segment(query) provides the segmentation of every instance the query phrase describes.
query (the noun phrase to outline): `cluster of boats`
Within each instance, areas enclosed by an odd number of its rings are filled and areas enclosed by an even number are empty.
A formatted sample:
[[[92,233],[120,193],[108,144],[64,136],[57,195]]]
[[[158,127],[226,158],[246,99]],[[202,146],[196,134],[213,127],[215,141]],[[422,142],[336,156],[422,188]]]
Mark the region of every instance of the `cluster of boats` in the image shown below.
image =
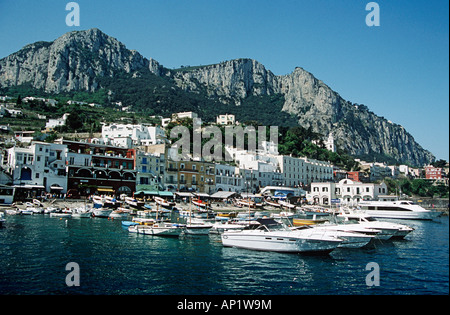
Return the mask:
[[[155,236],[176,237],[183,235],[208,235],[212,233],[219,234],[224,247],[236,247],[254,250],[299,253],[328,253],[337,248],[360,248],[376,240],[402,239],[415,230],[407,225],[375,220],[377,216],[384,218],[433,219],[438,213],[405,202],[399,203],[397,208],[387,208],[382,204],[362,204],[364,208],[354,209],[342,207],[338,210],[309,206],[299,206],[278,200],[269,205],[270,200],[242,199],[237,201],[244,209],[235,211],[221,212],[211,210],[209,202],[199,199],[190,199],[189,209],[177,207],[175,202],[154,196],[153,200],[156,210],[148,203],[125,196],[121,201],[105,196],[93,196],[92,204],[62,209],[50,206],[45,209],[38,199],[26,204],[24,209],[8,209],[5,213],[26,215],[39,214],[49,214],[53,217],[102,217],[122,219],[122,226],[132,233]],[[257,205],[259,201],[272,207],[272,211],[266,211]],[[173,213],[177,219],[173,222]]]

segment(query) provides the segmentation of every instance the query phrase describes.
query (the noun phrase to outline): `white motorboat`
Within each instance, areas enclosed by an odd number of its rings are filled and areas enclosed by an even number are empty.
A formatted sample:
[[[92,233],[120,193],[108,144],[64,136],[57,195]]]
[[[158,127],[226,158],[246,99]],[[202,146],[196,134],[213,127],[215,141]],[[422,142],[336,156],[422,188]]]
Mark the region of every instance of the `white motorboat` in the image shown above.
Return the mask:
[[[124,208],[118,208],[118,209],[111,212],[109,216],[109,218],[116,218],[120,219],[125,218],[129,215],[129,210]]]
[[[26,209],[29,210],[33,211],[34,214],[43,214],[44,212],[44,208],[40,207],[31,207]]]
[[[2,212],[0,212],[0,226],[1,228],[3,224],[6,220],[4,218],[4,213]]]
[[[93,211],[93,216],[96,217],[101,217],[108,218],[111,213],[114,210],[110,208],[94,208]]]
[[[98,204],[103,206],[104,201],[103,197],[97,195],[93,195],[92,197],[92,201],[94,204]]]
[[[344,248],[360,248],[369,244],[376,235],[372,235],[356,232],[344,231],[333,229],[328,229],[326,225],[324,226],[320,225],[310,226],[307,225],[299,227],[292,227],[293,230],[306,229],[316,229],[316,230],[327,234],[327,235],[336,237],[344,241],[337,247]]]
[[[213,226],[214,225],[205,223],[201,224],[192,223],[190,224],[186,224],[185,227],[185,234],[196,235],[208,235]]]
[[[128,230],[133,233],[158,236],[173,237],[178,237],[183,231],[182,225],[172,223],[162,222],[157,222],[151,225],[133,225],[128,227]]]
[[[33,215],[34,213],[33,209],[35,208],[27,207],[26,209],[22,209],[20,210],[20,214],[25,215]]]
[[[121,203],[115,198],[111,196],[105,196],[103,199],[103,205],[106,207],[110,207],[115,208],[119,207]]]
[[[372,217],[382,218],[403,219],[408,219],[431,220],[441,215],[442,213],[438,211],[431,210],[425,209],[419,205],[415,204],[411,201],[405,200],[399,200],[395,201],[361,201],[358,205],[361,212]]]
[[[50,213],[50,217],[67,218],[71,218],[72,216],[72,214],[67,212],[63,212],[59,213],[53,212],[55,213]]]
[[[72,217],[77,218],[89,218],[92,216],[92,212],[88,209],[84,207],[77,207],[79,208],[75,208],[71,209],[72,215]]]
[[[5,210],[6,214],[11,215],[17,215],[21,213],[20,210],[16,209],[7,209]]]
[[[44,214],[48,214],[52,213],[57,212],[60,210],[59,208],[50,206],[50,207],[45,208],[44,210]]]
[[[184,233],[190,235],[208,235],[213,226],[213,225],[201,220],[190,217],[188,221],[185,225],[184,227],[185,227]]]
[[[343,213],[338,215],[338,217],[348,222],[354,222],[358,223],[363,226],[373,229],[384,230],[395,230],[394,234],[393,234],[392,238],[401,239],[405,237],[414,230],[412,227],[402,224],[395,223],[389,222],[379,221],[372,217],[368,216],[358,213]]]
[[[214,223],[212,229],[209,231],[212,233],[216,233],[221,234],[226,231],[240,231],[245,229],[249,227],[249,225],[252,226],[259,226],[258,222],[253,220],[249,221],[250,220],[233,220],[229,221],[222,221],[216,222]]]
[[[228,247],[235,247],[255,250],[296,253],[328,253],[337,248],[344,240],[327,234],[313,229],[293,230],[283,224],[278,223],[272,219],[258,219],[260,226],[254,230],[228,231],[224,232],[221,237],[223,246]]]

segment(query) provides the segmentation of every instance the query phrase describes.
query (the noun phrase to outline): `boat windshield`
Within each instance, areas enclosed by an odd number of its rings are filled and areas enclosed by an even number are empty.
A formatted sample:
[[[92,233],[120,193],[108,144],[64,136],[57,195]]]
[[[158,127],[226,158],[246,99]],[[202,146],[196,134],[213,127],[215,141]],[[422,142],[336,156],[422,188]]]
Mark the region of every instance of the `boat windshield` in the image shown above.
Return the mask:
[[[289,230],[289,228],[284,223],[280,223],[272,219],[261,218],[263,219],[258,219],[257,222],[261,225],[256,229],[261,230],[273,231],[277,231],[284,230],[282,231]]]

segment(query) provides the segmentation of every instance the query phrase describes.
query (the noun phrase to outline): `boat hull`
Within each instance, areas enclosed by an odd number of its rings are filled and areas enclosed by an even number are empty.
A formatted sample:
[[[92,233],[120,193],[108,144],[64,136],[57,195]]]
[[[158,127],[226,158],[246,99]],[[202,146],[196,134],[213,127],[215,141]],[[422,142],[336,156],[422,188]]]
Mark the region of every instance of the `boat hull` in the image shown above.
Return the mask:
[[[108,218],[111,213],[114,210],[112,209],[109,210],[105,209],[94,209],[93,212],[93,216],[98,217]]]
[[[146,225],[138,225],[130,226],[129,229],[130,232],[135,232],[139,234],[158,236],[167,237],[179,237],[180,235],[183,231],[179,226],[168,224],[155,224],[150,226]]]
[[[379,218],[401,219],[412,220],[432,220],[436,218],[442,214],[437,211],[397,211],[375,210],[361,210],[364,214],[372,217]]]
[[[260,233],[256,234],[249,232],[241,231],[243,232],[224,232],[222,235],[222,244],[226,247],[234,247],[262,251],[268,251],[290,253],[318,253],[328,253],[334,250],[343,241],[336,239],[317,239],[297,237],[295,235],[285,234],[279,234],[281,235]]]
[[[185,228],[185,234],[194,235],[209,235],[210,229],[214,226],[210,225],[197,225],[193,224],[189,225],[188,223]]]

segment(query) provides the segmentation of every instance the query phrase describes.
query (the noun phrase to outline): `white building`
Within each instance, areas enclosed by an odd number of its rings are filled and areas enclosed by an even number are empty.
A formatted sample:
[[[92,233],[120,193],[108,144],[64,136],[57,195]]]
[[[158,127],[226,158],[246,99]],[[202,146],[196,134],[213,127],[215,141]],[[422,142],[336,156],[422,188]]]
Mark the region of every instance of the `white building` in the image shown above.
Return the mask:
[[[246,150],[238,150],[234,148],[226,147],[228,153],[239,166],[242,169],[251,169],[256,172],[256,184],[261,187],[282,185],[292,187],[304,185],[308,185],[313,182],[318,182],[331,181],[333,178],[333,165],[328,162],[305,158],[298,158],[290,156],[286,156],[278,155],[275,146],[267,143],[263,144],[263,149],[256,152],[250,152]]]
[[[368,183],[363,183],[347,179],[343,179],[337,183],[329,182],[316,182],[311,184],[311,190],[307,197],[308,201],[312,203],[324,205],[330,205],[334,201],[339,200],[339,204],[350,205],[355,205],[363,200],[377,200],[380,195],[386,195],[387,191],[387,187],[384,182],[380,184]]]
[[[48,192],[63,193],[67,192],[66,162],[67,150],[67,145],[40,142],[34,141],[29,147],[25,148],[13,147],[7,150],[7,172],[12,175],[13,184],[18,187],[41,188]]]
[[[164,190],[165,161],[164,154],[156,154],[146,153],[141,151],[137,151],[135,168],[137,172],[136,177],[136,191],[155,191]]]
[[[216,163],[215,166],[215,181],[216,191],[237,192],[239,193],[245,191],[245,185],[243,176],[240,176],[239,169],[234,166]]]
[[[102,138],[106,144],[119,145],[123,146],[125,145],[129,145],[128,140],[124,140],[124,138],[130,138],[133,145],[137,146],[142,145],[147,145],[160,144],[165,142],[165,131],[158,126],[139,125],[125,124],[112,124],[108,125],[104,124],[102,127]]]
[[[65,113],[62,117],[63,118],[53,119],[49,119],[49,120],[46,124],[45,129],[46,127],[46,131],[50,132],[54,130],[54,128],[59,126],[63,126],[65,125],[67,120],[70,115],[69,113]]]
[[[305,158],[298,158],[290,156],[277,156],[280,170],[283,175],[283,185],[291,187],[299,185],[308,185],[314,182],[320,182],[331,181],[333,178],[333,165],[328,162]]]
[[[216,123],[220,125],[233,125],[236,123],[235,119],[235,115],[231,114],[226,114],[222,115],[219,115],[216,119]]]

